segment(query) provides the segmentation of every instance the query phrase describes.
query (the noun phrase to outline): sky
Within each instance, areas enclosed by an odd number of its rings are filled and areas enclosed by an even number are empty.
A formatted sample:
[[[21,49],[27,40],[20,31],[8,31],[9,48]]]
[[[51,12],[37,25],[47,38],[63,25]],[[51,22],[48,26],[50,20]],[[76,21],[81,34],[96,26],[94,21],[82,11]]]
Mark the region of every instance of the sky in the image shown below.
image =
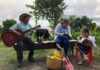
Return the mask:
[[[65,3],[69,5],[68,6],[65,11],[65,14],[78,15],[86,15],[90,17],[100,17],[100,0],[65,0]]]
[[[64,1],[68,6],[64,11],[64,15],[78,15],[79,16],[86,15],[90,17],[100,17],[100,0],[64,0]],[[0,23],[5,20],[7,19],[11,19],[11,18],[16,20],[17,22],[18,20],[18,16],[22,13],[27,12],[27,13],[32,9],[30,9],[25,6],[26,4],[30,4],[34,3],[34,0],[0,0]],[[41,25],[41,22],[44,27],[45,23],[48,23],[48,21],[44,21],[46,22],[44,23],[43,24],[41,19],[39,22]],[[31,19],[31,23],[34,23],[34,21],[35,20]]]

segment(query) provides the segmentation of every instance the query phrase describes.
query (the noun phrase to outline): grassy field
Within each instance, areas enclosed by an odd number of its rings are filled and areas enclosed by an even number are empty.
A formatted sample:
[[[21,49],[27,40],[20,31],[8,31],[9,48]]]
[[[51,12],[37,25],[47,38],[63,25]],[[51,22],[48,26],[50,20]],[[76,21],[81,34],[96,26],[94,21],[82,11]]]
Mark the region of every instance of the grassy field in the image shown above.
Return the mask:
[[[1,40],[0,43],[0,70],[18,70],[16,69],[17,67],[16,54],[16,53],[13,48],[7,48],[2,42]],[[100,40],[99,36],[100,32],[96,33],[95,31],[94,35],[96,35],[97,45],[99,45],[95,48],[94,49],[94,59],[96,63],[100,63]],[[51,49],[47,50],[39,50],[35,51],[34,59],[35,58],[36,60],[37,58],[39,62],[39,59],[41,63],[42,59],[45,59],[46,56],[50,50]],[[24,60],[27,60],[28,51],[25,51],[24,54]],[[75,34],[75,32],[73,32],[75,37],[76,37],[80,34],[78,33]],[[83,70],[81,69],[75,69],[78,70]],[[25,70],[27,70],[26,68]],[[41,70],[40,68],[39,70]],[[99,33],[99,34],[98,35],[98,33]],[[45,62],[45,61],[44,60],[44,62]],[[45,65],[44,64],[44,66],[45,66]],[[99,67],[100,67],[100,66],[99,65]],[[34,70],[34,69],[33,68],[33,70]],[[97,69],[96,68],[96,70],[97,70]],[[98,68],[98,70],[99,70],[99,69]]]
[[[7,48],[1,41],[0,44],[0,70],[16,70],[17,64],[16,57],[16,53],[13,48]],[[37,59],[41,60],[42,59],[40,58],[45,59],[46,56],[50,50],[39,50],[35,51],[35,53],[34,58]],[[27,60],[28,51],[24,51],[24,60]]]
[[[16,70],[17,66],[16,55],[16,53],[13,48],[7,48],[1,41],[0,44],[0,70]],[[46,56],[50,50],[39,50],[35,51],[34,59],[35,57],[35,59],[39,59],[42,60],[40,59],[45,59]],[[94,54],[95,62],[100,62],[100,47],[98,43],[98,47],[95,48],[94,51],[95,49]],[[25,51],[24,54],[24,60],[27,60],[27,57],[28,51]],[[39,61],[40,60],[38,60],[38,61]]]

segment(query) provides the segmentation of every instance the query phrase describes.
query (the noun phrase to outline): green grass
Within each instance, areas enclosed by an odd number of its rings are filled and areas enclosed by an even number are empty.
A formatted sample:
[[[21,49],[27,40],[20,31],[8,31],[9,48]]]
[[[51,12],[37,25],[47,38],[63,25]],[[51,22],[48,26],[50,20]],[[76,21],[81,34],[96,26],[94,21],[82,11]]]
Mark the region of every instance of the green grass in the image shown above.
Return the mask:
[[[15,70],[15,69],[17,65],[16,57],[16,53],[13,48],[9,48],[5,46],[1,41],[0,44],[0,70]],[[96,38],[97,43],[98,47],[96,47],[94,51],[94,55],[95,61],[100,62],[100,32],[96,32],[98,33],[94,32],[94,34],[92,31],[93,34]],[[35,51],[34,59],[35,58],[36,59],[47,57],[46,56],[50,50],[39,50]],[[75,37],[79,36],[80,33],[78,32],[71,32],[73,33],[73,37],[77,38]],[[24,59],[27,59],[28,51],[25,51],[24,54]],[[31,38],[34,40],[35,37]]]
[[[15,70],[17,66],[16,55],[16,53],[14,49],[12,48],[8,48],[5,46],[4,45],[1,41],[0,43],[0,70]],[[34,58],[37,59],[45,58],[46,56],[50,50],[35,50],[35,53]],[[29,51],[24,51],[24,60],[27,60],[28,52]]]
[[[95,48],[94,51],[94,57],[97,62],[100,62],[100,45],[97,45],[99,46]]]

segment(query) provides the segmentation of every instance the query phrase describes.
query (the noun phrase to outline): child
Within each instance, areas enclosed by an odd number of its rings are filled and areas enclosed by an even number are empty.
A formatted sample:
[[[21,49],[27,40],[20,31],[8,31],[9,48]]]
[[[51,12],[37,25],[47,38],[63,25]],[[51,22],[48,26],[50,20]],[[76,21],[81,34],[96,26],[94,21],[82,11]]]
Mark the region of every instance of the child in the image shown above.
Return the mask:
[[[65,55],[68,56],[69,42],[68,44],[69,39],[71,36],[71,32],[69,24],[69,20],[65,19],[64,19],[62,23],[57,24],[56,28],[55,29],[55,33],[57,36],[56,40],[54,41],[59,44],[60,44],[60,47],[61,45],[64,49]]]
[[[35,43],[33,41],[32,43],[31,37],[31,33],[33,32],[30,31],[26,33],[25,33],[23,38],[20,42],[19,40],[17,47],[14,47],[15,50],[17,54],[17,60],[19,64],[22,64],[23,56],[23,48],[20,46],[19,45],[22,41],[25,45],[26,43],[30,51],[28,57],[28,61],[30,62],[34,62],[33,56],[34,52]],[[20,23],[17,23],[11,27],[10,26],[10,30],[16,34],[16,35],[21,36],[21,33],[15,30],[19,30],[23,32],[27,30],[32,28],[32,27],[29,23],[29,21],[30,17],[32,16],[26,13],[24,13],[19,16]]]
[[[80,43],[78,43],[78,46],[81,45],[82,47],[85,47],[86,46],[86,47],[92,46],[92,47],[96,47],[96,44],[95,44],[95,39],[93,38],[94,37],[89,35],[89,30],[85,28],[82,30],[81,36],[79,37],[79,39],[78,39]],[[79,62],[78,64],[83,64],[83,62],[87,61],[87,60],[90,60],[88,57],[89,56],[91,55],[91,61],[90,62],[92,62],[92,49],[90,49],[89,51],[91,50],[91,53],[89,52],[87,55],[81,51],[80,51],[80,54],[82,58],[82,61]],[[85,50],[89,50],[87,48]],[[86,45],[87,45],[87,46]]]

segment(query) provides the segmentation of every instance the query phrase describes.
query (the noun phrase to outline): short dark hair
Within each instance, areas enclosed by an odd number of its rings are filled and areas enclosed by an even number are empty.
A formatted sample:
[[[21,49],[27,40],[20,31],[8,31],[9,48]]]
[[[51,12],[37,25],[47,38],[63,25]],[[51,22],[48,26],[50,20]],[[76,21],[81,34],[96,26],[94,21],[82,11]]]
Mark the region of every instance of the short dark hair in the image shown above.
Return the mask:
[[[27,17],[31,17],[32,16],[26,13],[24,13],[20,15],[19,18],[20,21],[24,21]]]
[[[89,29],[85,28],[81,31],[84,32],[85,32],[89,34],[89,32],[90,34]]]

